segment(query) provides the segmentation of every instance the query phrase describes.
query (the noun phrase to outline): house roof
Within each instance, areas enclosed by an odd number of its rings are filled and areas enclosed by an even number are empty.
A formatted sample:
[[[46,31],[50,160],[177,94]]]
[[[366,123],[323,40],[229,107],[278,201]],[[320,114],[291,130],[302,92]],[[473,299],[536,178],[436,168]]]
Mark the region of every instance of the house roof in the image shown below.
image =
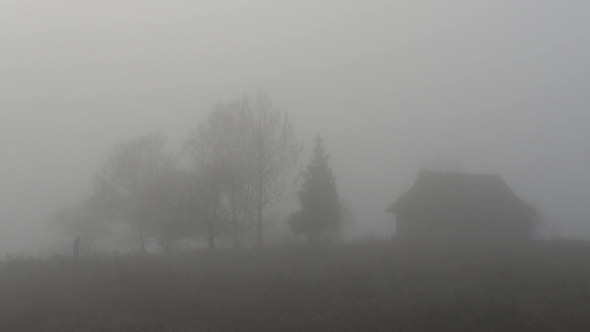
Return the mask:
[[[500,208],[514,208],[531,215],[534,211],[523,201],[512,192],[501,176],[492,174],[476,174],[452,172],[443,172],[422,170],[416,180],[413,187],[395,201],[392,205],[387,208],[386,213],[396,213],[435,206],[446,206],[451,205],[458,206],[462,204],[485,203],[489,206]]]

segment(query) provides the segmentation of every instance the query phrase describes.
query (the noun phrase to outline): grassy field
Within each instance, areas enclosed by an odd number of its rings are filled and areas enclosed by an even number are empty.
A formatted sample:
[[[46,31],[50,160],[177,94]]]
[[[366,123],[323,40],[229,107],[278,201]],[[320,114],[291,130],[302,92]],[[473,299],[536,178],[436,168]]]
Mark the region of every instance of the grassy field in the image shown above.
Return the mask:
[[[275,248],[262,251],[221,251],[214,253],[185,253],[166,256],[131,256],[86,258],[76,262],[58,257],[52,259],[10,258],[0,264],[0,331],[354,331],[590,331],[590,243],[553,241],[516,245],[490,246],[477,245],[431,246],[405,245],[385,242],[306,248],[301,247]]]

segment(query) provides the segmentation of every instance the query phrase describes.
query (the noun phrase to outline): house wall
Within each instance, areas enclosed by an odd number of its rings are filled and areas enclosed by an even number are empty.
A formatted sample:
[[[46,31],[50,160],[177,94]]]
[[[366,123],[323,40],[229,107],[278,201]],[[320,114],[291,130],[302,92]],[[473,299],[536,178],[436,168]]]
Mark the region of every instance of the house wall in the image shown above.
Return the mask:
[[[448,209],[426,209],[398,215],[396,219],[396,237],[405,239],[430,241],[467,240],[496,240],[525,239],[531,237],[531,232],[527,224],[517,212],[506,210],[485,211],[487,209],[476,209],[462,208],[455,211]]]

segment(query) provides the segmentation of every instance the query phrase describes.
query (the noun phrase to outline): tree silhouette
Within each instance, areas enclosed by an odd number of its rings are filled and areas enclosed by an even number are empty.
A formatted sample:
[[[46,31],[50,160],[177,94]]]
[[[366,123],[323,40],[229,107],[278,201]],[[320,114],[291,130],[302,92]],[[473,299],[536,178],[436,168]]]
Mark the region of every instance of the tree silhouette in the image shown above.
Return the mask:
[[[146,227],[152,219],[158,217],[158,203],[163,189],[159,186],[161,177],[169,171],[173,164],[173,159],[162,151],[167,141],[164,136],[157,134],[149,134],[132,140],[118,144],[101,171],[94,179],[95,194],[103,198],[103,206],[108,209],[110,218],[131,223],[138,230],[141,252],[145,253]]]
[[[312,158],[303,176],[303,182],[302,187],[298,194],[301,210],[293,213],[289,221],[292,231],[296,234],[307,234],[310,242],[318,242],[324,232],[338,230],[340,226],[341,214],[341,208],[339,202],[339,196],[336,189],[335,180],[328,162],[330,157],[325,152],[322,138],[318,134],[314,141],[315,145]]]
[[[297,141],[294,129],[287,115],[274,107],[272,101],[266,93],[259,93],[255,99],[245,98],[240,103],[240,128],[246,154],[246,175],[249,179],[247,187],[250,200],[256,211],[256,218],[258,246],[263,248],[263,210],[291,198],[299,177],[288,178],[289,173],[297,164],[299,156],[303,149],[302,145]]]
[[[232,232],[234,247],[238,247],[240,235],[244,230],[246,218],[251,212],[251,205],[248,199],[247,184],[249,180],[247,176],[246,153],[244,134],[239,124],[240,100],[217,103],[209,114],[206,122],[198,126],[184,143],[184,151],[189,153],[194,162],[194,166],[197,172],[204,170],[208,177],[214,176],[217,189],[221,190],[217,196],[228,201],[231,214],[229,226]],[[205,187],[211,187],[214,182],[208,181]]]

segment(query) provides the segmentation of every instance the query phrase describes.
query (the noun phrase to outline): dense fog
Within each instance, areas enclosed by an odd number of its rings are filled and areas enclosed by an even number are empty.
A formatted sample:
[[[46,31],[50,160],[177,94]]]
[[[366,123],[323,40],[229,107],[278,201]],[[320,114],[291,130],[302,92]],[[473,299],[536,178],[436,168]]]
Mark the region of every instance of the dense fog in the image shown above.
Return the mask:
[[[590,237],[590,181],[586,173],[590,169],[589,100],[590,77],[587,15],[590,5],[584,2],[532,1],[258,1],[96,1],[91,3],[69,0],[43,2],[0,0],[0,151],[3,163],[0,174],[0,252],[38,252],[52,243],[56,236],[45,220],[52,211],[89,193],[93,174],[97,173],[115,144],[149,132],[161,132],[169,138],[167,149],[175,153],[217,102],[233,100],[243,95],[266,91],[279,109],[288,113],[299,140],[306,145],[299,162],[304,167],[309,161],[316,132],[324,138],[339,193],[355,212],[357,223],[346,230],[357,238],[388,235],[394,231],[394,216],[383,211],[412,185],[421,168],[500,174],[515,193],[540,211],[545,219],[543,233],[548,236]],[[289,214],[293,207],[287,204],[279,214]]]

